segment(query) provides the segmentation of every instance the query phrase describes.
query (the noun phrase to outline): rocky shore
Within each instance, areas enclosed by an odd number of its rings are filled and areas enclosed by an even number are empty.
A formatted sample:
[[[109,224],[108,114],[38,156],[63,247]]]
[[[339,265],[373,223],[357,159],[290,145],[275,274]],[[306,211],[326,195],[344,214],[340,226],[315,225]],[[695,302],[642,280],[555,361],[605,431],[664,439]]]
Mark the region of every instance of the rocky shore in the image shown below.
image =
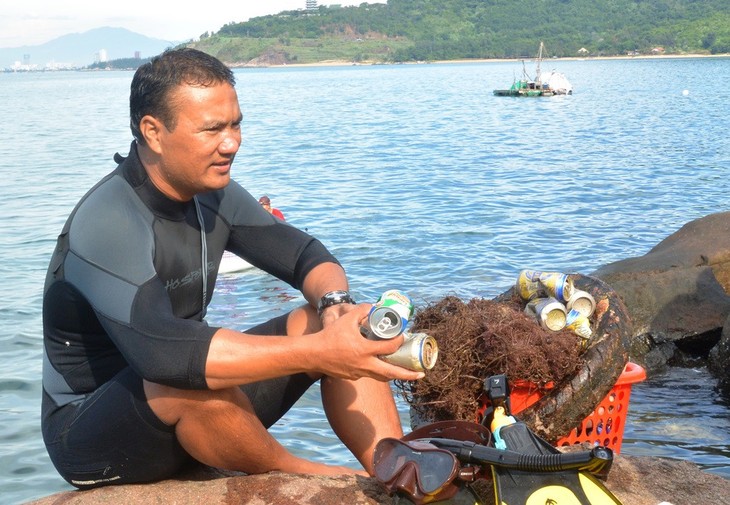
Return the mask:
[[[730,211],[710,215],[688,223],[658,244],[643,256],[619,261],[603,266],[591,274],[611,286],[623,300],[633,323],[633,334],[630,359],[646,367],[649,376],[666,365],[707,364],[725,394],[730,394],[730,326],[728,318],[730,312]]]
[[[133,505],[163,504],[248,505],[290,504],[309,505],[361,505],[392,504],[395,500],[387,495],[375,479],[352,476],[331,477],[285,474],[270,474],[249,476],[224,474],[210,470],[197,469],[174,479],[144,485],[111,486],[88,491],[72,491],[62,492],[30,503],[29,505],[96,505],[114,503]],[[682,505],[692,503],[707,505],[726,505],[730,490],[730,481],[702,471],[691,463],[658,458],[619,456],[615,460],[606,485],[624,505]]]
[[[608,264],[589,274],[611,286],[623,301],[633,323],[630,359],[646,368],[649,376],[667,365],[708,365],[725,394],[730,393],[730,212],[715,214],[690,222],[658,244],[645,255]],[[324,505],[393,503],[375,480],[352,476],[332,477],[280,474],[247,476],[197,467],[171,480],[143,485],[113,486],[94,490],[61,492],[30,503],[36,505],[122,503],[203,503],[210,505],[233,503],[247,505],[294,503]],[[703,471],[691,463],[660,458],[617,455],[606,485],[625,505],[656,505],[664,502],[677,505],[688,503],[725,504],[730,496],[730,481]]]

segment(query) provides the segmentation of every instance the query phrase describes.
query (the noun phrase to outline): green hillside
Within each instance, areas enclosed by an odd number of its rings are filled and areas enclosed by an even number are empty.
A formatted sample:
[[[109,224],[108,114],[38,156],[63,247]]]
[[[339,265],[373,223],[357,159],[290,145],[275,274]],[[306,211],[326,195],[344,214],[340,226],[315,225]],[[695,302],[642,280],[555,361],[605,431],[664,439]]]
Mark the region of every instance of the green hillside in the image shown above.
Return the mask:
[[[494,58],[534,57],[539,41],[544,41],[550,56],[569,57],[587,53],[592,56],[610,56],[632,54],[651,54],[659,48],[666,54],[730,54],[730,3],[726,0],[539,0],[529,2],[509,0],[390,0],[386,3],[363,3],[356,7],[321,7],[313,11],[289,11],[226,25],[218,33],[202,35],[199,41],[188,44],[210,53],[233,65],[252,62],[261,64],[310,63],[332,60],[382,62],[396,62]]]

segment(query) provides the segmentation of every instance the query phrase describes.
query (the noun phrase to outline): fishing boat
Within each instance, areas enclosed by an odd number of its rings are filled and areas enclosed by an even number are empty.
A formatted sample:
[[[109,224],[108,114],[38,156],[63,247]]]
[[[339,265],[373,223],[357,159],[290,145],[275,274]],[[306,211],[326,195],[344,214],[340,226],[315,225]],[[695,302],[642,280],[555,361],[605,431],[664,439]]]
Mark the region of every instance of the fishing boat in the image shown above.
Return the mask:
[[[509,89],[498,89],[493,92],[495,96],[522,96],[533,97],[561,95],[571,95],[573,91],[572,85],[564,75],[554,70],[546,77],[542,76],[541,67],[544,51],[544,45],[542,41],[540,43],[536,64],[535,78],[531,78],[526,70],[524,60],[523,61],[523,77],[519,80],[515,79],[512,85]]]

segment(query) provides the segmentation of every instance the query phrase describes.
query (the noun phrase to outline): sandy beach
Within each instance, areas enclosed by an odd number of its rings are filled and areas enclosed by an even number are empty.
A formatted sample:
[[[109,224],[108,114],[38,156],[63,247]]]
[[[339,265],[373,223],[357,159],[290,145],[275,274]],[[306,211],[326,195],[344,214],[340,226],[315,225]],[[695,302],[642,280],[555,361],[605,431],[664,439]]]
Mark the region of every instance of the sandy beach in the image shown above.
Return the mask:
[[[470,59],[400,62],[386,62],[373,60],[357,62],[342,60],[326,60],[318,62],[308,63],[270,64],[228,63],[233,68],[255,68],[268,67],[272,68],[283,67],[325,67],[348,66],[393,65],[452,64],[477,63],[510,62],[532,61],[536,58],[492,58],[490,59]],[[582,56],[551,58],[544,61],[590,61],[613,60],[659,60],[682,59],[713,58],[730,58],[730,54],[658,54],[636,55],[596,56]]]

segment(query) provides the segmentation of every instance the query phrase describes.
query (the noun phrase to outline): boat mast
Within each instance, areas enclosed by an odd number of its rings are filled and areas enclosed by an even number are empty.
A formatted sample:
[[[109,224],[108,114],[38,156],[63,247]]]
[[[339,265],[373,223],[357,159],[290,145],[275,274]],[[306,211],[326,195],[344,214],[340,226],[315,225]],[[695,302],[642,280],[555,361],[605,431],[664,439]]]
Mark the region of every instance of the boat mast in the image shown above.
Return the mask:
[[[535,81],[537,85],[541,87],[542,84],[541,79],[541,63],[543,56],[543,51],[544,45],[542,41],[540,43],[538,56],[537,60],[536,73]]]

